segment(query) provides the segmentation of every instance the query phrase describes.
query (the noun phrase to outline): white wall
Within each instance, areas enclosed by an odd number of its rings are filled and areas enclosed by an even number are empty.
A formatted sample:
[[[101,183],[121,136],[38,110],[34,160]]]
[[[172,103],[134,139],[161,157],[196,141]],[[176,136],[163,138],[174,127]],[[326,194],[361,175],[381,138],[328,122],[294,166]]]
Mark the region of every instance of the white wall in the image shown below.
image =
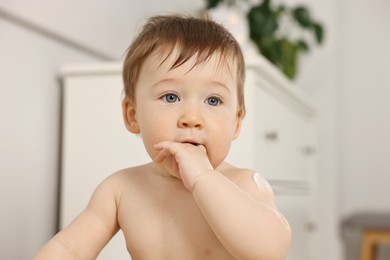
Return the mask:
[[[390,2],[382,0],[370,0],[360,1],[346,0],[341,7],[343,18],[340,52],[340,57],[342,73],[340,73],[340,121],[340,174],[340,180],[342,187],[340,206],[340,213],[345,216],[357,211],[369,210],[384,211],[390,211],[390,203],[388,199],[390,195],[390,66],[390,35],[389,31],[390,19],[389,13],[390,7]]]
[[[59,1],[37,0],[33,1],[21,0],[17,1],[9,0],[3,0],[0,6],[3,9],[9,10],[19,15],[56,32],[85,44],[107,55],[116,58],[121,58],[134,34],[134,31],[144,22],[144,18],[150,14],[161,13],[175,11],[191,11],[199,7],[204,5],[203,0],[171,0],[167,1],[147,0],[140,1],[134,0],[117,0],[111,1],[107,0],[83,1],[69,0],[71,1]]]

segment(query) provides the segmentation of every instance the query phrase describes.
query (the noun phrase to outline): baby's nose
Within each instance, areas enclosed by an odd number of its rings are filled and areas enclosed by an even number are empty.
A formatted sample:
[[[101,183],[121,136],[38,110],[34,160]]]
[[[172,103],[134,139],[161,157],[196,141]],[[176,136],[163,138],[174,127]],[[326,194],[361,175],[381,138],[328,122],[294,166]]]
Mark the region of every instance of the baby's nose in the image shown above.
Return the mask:
[[[198,110],[198,109],[193,108],[185,111],[183,111],[183,113],[179,119],[178,122],[178,127],[183,128],[195,128],[202,129],[204,125],[204,122],[202,117]]]

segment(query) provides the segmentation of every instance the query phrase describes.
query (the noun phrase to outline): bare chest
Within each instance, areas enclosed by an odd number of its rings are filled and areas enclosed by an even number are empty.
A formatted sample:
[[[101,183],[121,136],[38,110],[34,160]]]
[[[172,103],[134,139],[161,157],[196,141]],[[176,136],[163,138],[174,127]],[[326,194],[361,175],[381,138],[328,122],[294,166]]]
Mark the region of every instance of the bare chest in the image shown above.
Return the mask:
[[[150,194],[138,194],[137,199],[131,198],[125,198],[129,203],[120,205],[119,219],[120,225],[126,239],[127,248],[133,260],[152,259],[168,259],[172,260],[177,259],[222,259],[227,260],[233,258],[220,243],[188,192],[187,191],[173,193],[169,192],[158,192]]]

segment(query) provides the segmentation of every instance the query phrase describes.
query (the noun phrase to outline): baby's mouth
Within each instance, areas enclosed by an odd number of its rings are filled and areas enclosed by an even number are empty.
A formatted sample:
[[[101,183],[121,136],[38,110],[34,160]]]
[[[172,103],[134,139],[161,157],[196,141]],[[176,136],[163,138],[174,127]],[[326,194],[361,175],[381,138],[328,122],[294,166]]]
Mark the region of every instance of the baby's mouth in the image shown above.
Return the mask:
[[[189,142],[185,141],[187,142],[182,142],[185,143],[190,144],[196,146],[200,145],[199,144],[194,142]]]
[[[192,141],[185,141],[181,143],[186,144],[190,144],[197,147],[201,149],[205,152],[207,153],[207,150],[205,145],[203,144]]]
[[[189,139],[184,139],[178,140],[176,141],[184,144],[190,144],[196,146],[200,145],[201,143],[197,140],[193,138],[187,138]]]

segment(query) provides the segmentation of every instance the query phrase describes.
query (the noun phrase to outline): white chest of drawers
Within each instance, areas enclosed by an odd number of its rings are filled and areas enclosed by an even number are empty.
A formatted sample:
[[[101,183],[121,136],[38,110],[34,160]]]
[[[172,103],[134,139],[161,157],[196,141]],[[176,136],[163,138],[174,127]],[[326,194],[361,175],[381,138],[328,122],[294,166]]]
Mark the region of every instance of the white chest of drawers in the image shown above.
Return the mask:
[[[247,58],[246,102],[247,114],[240,137],[235,144],[229,158],[236,164],[240,165],[241,161],[262,174],[271,184],[275,193],[278,206],[290,223],[293,233],[293,241],[288,260],[309,260],[316,259],[315,251],[317,236],[316,232],[317,220],[315,209],[315,204],[317,200],[317,152],[318,148],[317,139],[317,117],[315,108],[312,103],[311,99],[301,92],[274,67],[267,61],[261,57]]]

